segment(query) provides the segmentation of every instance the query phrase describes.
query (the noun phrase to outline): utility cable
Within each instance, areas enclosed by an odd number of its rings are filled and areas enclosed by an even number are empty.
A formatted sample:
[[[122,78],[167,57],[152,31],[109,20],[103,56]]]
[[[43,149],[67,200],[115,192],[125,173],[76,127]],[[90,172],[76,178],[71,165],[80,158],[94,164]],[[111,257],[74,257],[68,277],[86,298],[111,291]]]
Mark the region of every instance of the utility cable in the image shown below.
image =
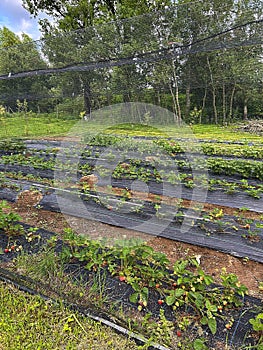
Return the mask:
[[[115,58],[111,58],[104,60],[93,62],[88,62],[86,63],[82,62],[75,65],[70,65],[58,68],[39,69],[14,73],[5,74],[0,76],[0,80],[6,80],[19,78],[32,76],[49,75],[55,73],[61,73],[75,71],[90,71],[102,68],[112,68],[118,66],[122,66],[130,64],[138,64],[144,62],[154,62],[166,59],[172,59],[176,56],[184,55],[188,55],[192,53],[204,52],[204,50],[198,50],[194,48],[196,45],[202,43],[230,32],[247,26],[253,24],[259,24],[263,22],[263,18],[259,20],[256,20],[247,22],[243,24],[238,25],[225,30],[218,33],[213,34],[201,39],[194,41],[196,42],[185,44],[173,44],[172,48],[164,48],[148,52],[137,54],[134,56],[129,56],[116,60]],[[262,44],[263,42],[262,38],[258,40],[258,44]],[[178,52],[174,52],[177,48]],[[215,49],[218,50],[219,46]],[[189,49],[184,51],[183,49]]]

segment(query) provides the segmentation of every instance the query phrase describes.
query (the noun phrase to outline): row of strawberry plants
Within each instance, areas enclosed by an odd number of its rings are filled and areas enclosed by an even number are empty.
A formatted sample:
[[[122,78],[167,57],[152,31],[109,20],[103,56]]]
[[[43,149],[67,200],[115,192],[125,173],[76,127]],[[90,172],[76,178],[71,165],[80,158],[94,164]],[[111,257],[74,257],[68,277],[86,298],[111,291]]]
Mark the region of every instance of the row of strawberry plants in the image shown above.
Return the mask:
[[[183,160],[177,161],[175,160],[171,170],[169,172],[169,165],[166,169],[163,165],[159,171],[157,166],[153,166],[154,172],[156,173],[155,177],[157,180],[162,179],[169,179],[169,175],[174,176],[176,170],[174,169],[182,171],[191,170],[195,172],[206,172],[207,170],[214,174],[225,175],[236,175],[240,176],[244,178],[254,178],[259,180],[263,180],[263,163],[254,161],[234,160],[226,160],[219,158],[200,159],[196,158],[191,161],[191,162]],[[113,177],[120,178],[123,176],[129,178],[133,178],[138,170],[140,164],[147,167],[146,173],[149,173],[150,169],[145,163],[140,160],[133,160],[129,163],[127,162],[128,166],[124,167],[120,163],[116,168],[113,173]]]
[[[227,194],[233,194],[244,193],[253,198],[260,199],[263,192],[263,185],[259,183],[252,184],[248,179],[243,179],[236,181],[217,178],[210,178],[205,174],[191,174],[183,172],[165,171],[162,169],[158,171],[155,167],[148,164],[139,160],[134,160],[129,163],[119,163],[113,171],[101,165],[95,167],[89,164],[84,162],[80,165],[78,170],[81,175],[88,175],[95,171],[97,175],[103,182],[103,178],[110,176],[114,179],[125,179],[134,180],[138,179],[147,183],[151,181],[162,183],[164,181],[176,186],[181,184],[187,188],[191,189],[198,188],[213,191],[223,191]],[[22,168],[24,166],[32,166],[36,169],[50,169],[54,170],[56,166],[60,165],[60,169],[68,171],[72,170],[72,165],[69,161],[66,167],[65,162],[61,163],[50,160],[48,161],[33,156],[27,157],[23,155],[15,155],[11,156],[3,156],[3,164],[15,165],[14,171],[17,171],[17,175],[9,173],[9,175],[13,177],[22,178],[26,176],[19,173],[22,171],[25,172],[27,168]],[[34,180],[36,175],[30,174],[25,177]],[[12,171],[12,167],[6,168],[6,171]],[[21,169],[16,169],[17,165],[22,166]],[[32,172],[31,167],[27,170]],[[234,170],[231,166],[229,170]],[[45,172],[41,175],[45,177]],[[243,167],[242,170],[247,171]]]
[[[73,262],[75,271],[79,263],[88,271],[91,272],[90,276],[106,275],[129,287],[127,296],[142,314],[150,311],[153,307],[152,302],[155,301],[160,319],[156,321],[159,328],[163,322],[163,327],[170,325],[168,330],[174,333],[180,343],[185,344],[194,326],[204,327],[204,332],[200,336],[200,331],[192,338],[195,345],[194,349],[206,349],[206,344],[210,336],[206,331],[207,327],[213,336],[219,332],[218,326],[223,324],[227,333],[236,325],[233,315],[237,312],[241,314],[242,309],[245,305],[243,298],[247,292],[247,288],[239,282],[235,274],[229,274],[223,269],[220,276],[221,284],[216,285],[213,277],[205,273],[200,266],[199,256],[179,260],[172,266],[166,255],[155,251],[140,240],[133,239],[117,240],[113,244],[102,240],[92,240],[85,236],[76,235],[71,229],[66,229],[62,239],[53,236],[48,240],[49,249],[58,242],[59,248],[56,252],[56,257],[61,258],[64,267]],[[21,252],[22,247],[12,244],[2,252],[9,258],[15,257]],[[8,237],[14,238],[24,232],[22,225],[15,232],[4,224],[0,227]],[[31,234],[26,236],[28,242],[38,242],[39,248],[43,245],[42,237],[32,228]],[[12,213],[7,214],[0,211],[0,216],[9,223],[15,223],[18,217]],[[143,324],[148,330],[154,331],[152,324],[147,322],[149,318],[145,317]],[[257,318],[251,319],[251,324],[256,330],[260,319],[260,313]],[[165,337],[165,344],[176,345],[169,342],[173,339],[171,335]],[[168,307],[169,311],[169,321],[165,316]],[[136,323],[130,320],[130,326],[136,327]],[[122,295],[119,300],[124,300]],[[107,303],[106,297],[103,302]],[[81,270],[77,269],[79,275]]]
[[[197,153],[203,153],[204,155],[215,156],[215,155],[222,156],[229,156],[246,158],[259,159],[263,159],[263,149],[261,145],[256,146],[248,145],[224,145],[221,143],[217,144],[193,142],[189,144],[181,142],[182,143],[171,140],[163,139],[157,139],[153,141],[165,150],[168,154],[172,155],[176,155],[178,153],[190,152]]]
[[[139,214],[154,216],[160,220],[173,220],[175,227],[180,227],[186,217],[192,221],[192,226],[198,227],[207,235],[225,233],[230,233],[251,240],[260,241],[262,234],[262,221],[263,217],[261,217],[261,222],[243,217],[237,210],[234,217],[230,217],[224,214],[222,209],[215,209],[208,213],[204,211],[201,213],[198,206],[190,210],[197,213],[189,217],[189,213],[187,208],[181,207],[183,200],[178,199],[172,204],[169,199],[164,199],[159,195],[142,198],[139,194],[134,193],[127,188],[119,189],[118,193],[116,192],[117,188],[107,188],[103,190],[91,191],[89,187],[83,182],[79,188],[71,188],[72,194],[80,195],[82,199],[91,203],[98,204],[101,208],[105,208],[110,210],[114,210],[114,213],[121,213],[125,208],[125,212]],[[25,188],[29,188],[33,191],[40,191],[43,195],[55,191],[52,187],[40,185],[39,186],[35,183],[30,186],[30,182],[18,185],[18,183],[8,179],[2,179],[1,187],[8,188],[14,191],[14,197],[16,197],[18,192]]]
[[[187,260],[180,260],[175,263],[172,269],[169,269],[169,261],[164,253],[158,253],[148,246],[144,244],[126,241],[116,241],[113,246],[104,245],[103,242],[91,240],[86,237],[77,236],[70,230],[67,231],[62,240],[67,244],[63,250],[63,258],[72,259],[76,259],[85,264],[86,269],[91,270],[106,269],[111,275],[116,277],[122,282],[127,284],[132,287],[133,292],[130,296],[130,301],[138,305],[138,309],[142,310],[147,307],[149,294],[150,291],[155,291],[159,294],[158,304],[171,307],[174,313],[175,319],[177,313],[186,305],[194,311],[194,314],[190,314],[186,317],[188,322],[177,325],[183,332],[195,322],[199,322],[203,326],[207,325],[212,333],[215,334],[217,330],[217,319],[221,318],[225,319],[225,325],[226,329],[230,329],[233,323],[223,316],[226,311],[238,307],[243,305],[239,296],[243,297],[247,291],[246,287],[240,284],[234,274],[227,274],[223,271],[221,275],[221,279],[222,287],[216,287],[213,278],[205,273],[200,267],[198,261],[194,257]]]
[[[118,137],[110,135],[100,135],[100,134],[93,137],[87,137],[86,140],[89,148],[84,151],[87,156],[101,151],[101,148],[108,148],[112,147],[117,150],[138,150],[141,152],[154,154],[159,151],[159,152],[164,150],[168,155],[173,156],[186,153],[198,153],[211,156],[229,156],[242,158],[263,159],[263,151],[262,146],[236,145],[228,145],[205,143],[198,142],[194,140],[187,140],[181,141],[159,138],[150,140],[140,139],[135,139],[132,137]],[[49,150],[58,151],[58,149],[49,147]],[[72,145],[71,153],[74,148]]]
[[[12,256],[16,256],[22,252],[27,251],[38,251],[41,242],[43,244],[42,237],[40,233],[38,228],[23,224],[21,216],[15,212],[11,211],[10,207],[6,201],[0,201],[0,232],[2,247],[0,247],[0,261],[1,259],[1,255]]]
[[[211,144],[211,142],[199,142],[195,139],[189,140],[181,140],[162,138],[146,139],[140,138],[135,140],[132,136],[120,136],[101,134],[96,135],[89,135],[85,137],[86,144],[92,147],[98,146],[101,147],[106,147],[113,146],[117,149],[123,150],[124,149],[128,150],[142,148],[143,152],[147,152],[147,149],[152,150],[154,152],[157,150],[156,145],[163,150],[164,150],[170,155],[187,152],[188,153],[202,153],[211,156],[215,155],[222,156],[230,156],[259,159],[263,159],[263,149],[261,145],[250,145],[246,144],[242,145],[215,143]],[[16,153],[26,150],[27,143],[20,140],[2,140],[0,143],[0,150]],[[47,143],[47,147],[55,152],[59,150],[59,148],[50,147]]]

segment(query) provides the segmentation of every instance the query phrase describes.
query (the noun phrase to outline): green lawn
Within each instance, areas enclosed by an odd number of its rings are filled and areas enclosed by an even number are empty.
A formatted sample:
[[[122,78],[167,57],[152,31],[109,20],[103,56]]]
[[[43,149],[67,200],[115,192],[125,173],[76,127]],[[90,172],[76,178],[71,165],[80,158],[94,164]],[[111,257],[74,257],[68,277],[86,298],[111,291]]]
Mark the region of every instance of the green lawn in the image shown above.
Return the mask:
[[[34,138],[52,136],[60,136],[65,135],[72,130],[72,126],[77,126],[77,135],[84,125],[84,132],[102,132],[122,135],[151,136],[170,136],[187,138],[191,138],[194,133],[195,138],[222,140],[235,141],[233,140],[262,142],[262,137],[242,132],[237,132],[233,126],[224,127],[213,125],[199,125],[187,126],[159,125],[150,126],[135,124],[117,124],[115,125],[111,123],[107,124],[102,122],[97,123],[88,121],[83,124],[77,124],[81,121],[78,119],[69,119],[57,118],[50,116],[41,116],[35,117],[29,116],[26,118],[20,115],[15,115],[11,117],[0,117],[0,139],[17,138]]]
[[[137,345],[133,342],[117,334],[110,329],[100,324],[68,310],[61,305],[53,305],[52,303],[45,301],[39,297],[26,294],[20,291],[11,285],[7,285],[0,281],[0,350],[63,350],[122,350],[126,349],[133,350],[138,349]]]
[[[258,142],[262,142],[263,139],[262,136],[258,136],[250,133],[242,132],[237,131],[235,125],[231,126],[224,127],[216,125],[193,125],[192,128],[194,134],[196,138],[208,139],[212,139],[220,141],[244,141],[251,142],[249,141]]]
[[[0,138],[31,138],[43,136],[60,135],[67,133],[70,129],[76,122],[76,120],[66,120],[54,118],[40,117],[30,117],[26,118],[19,116],[12,117],[0,118]]]

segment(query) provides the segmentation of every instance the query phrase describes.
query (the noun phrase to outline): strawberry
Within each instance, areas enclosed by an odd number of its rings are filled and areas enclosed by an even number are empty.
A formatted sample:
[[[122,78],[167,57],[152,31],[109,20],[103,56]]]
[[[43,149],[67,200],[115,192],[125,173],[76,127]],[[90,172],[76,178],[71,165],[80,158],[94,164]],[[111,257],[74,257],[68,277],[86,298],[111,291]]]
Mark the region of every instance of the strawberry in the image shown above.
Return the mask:
[[[178,329],[176,333],[178,337],[181,337],[182,336],[182,332],[179,330]]]
[[[159,305],[161,305],[165,302],[161,299],[159,299],[158,302]]]
[[[119,276],[119,280],[122,282],[124,282],[126,280],[125,276]]]
[[[158,288],[156,289],[160,288],[160,284],[157,283],[155,286],[155,288]]]
[[[9,253],[10,251],[7,247],[5,250],[4,248],[4,253]]]
[[[13,251],[15,250],[15,245],[13,245],[9,248]]]

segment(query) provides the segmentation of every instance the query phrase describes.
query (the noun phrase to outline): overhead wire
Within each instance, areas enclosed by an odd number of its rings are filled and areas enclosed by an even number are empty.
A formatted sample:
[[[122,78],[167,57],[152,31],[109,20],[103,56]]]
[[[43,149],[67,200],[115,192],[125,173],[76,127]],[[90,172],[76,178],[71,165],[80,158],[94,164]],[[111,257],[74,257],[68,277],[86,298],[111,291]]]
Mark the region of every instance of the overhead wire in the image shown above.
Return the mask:
[[[7,80],[25,77],[45,75],[76,71],[89,71],[104,68],[110,68],[132,64],[137,64],[147,62],[155,62],[166,59],[172,59],[176,56],[189,55],[198,53],[215,51],[223,48],[231,48],[239,46],[263,45],[263,37],[259,37],[256,41],[250,43],[248,42],[236,44],[230,41],[227,47],[227,43],[225,42],[213,47],[203,48],[199,49],[194,47],[200,44],[235,30],[246,27],[252,24],[259,24],[263,23],[263,19],[258,19],[260,20],[249,21],[208,36],[197,40],[191,43],[183,44],[174,44],[170,47],[137,54],[134,56],[127,56],[119,59],[111,58],[92,62],[81,62],[75,65],[71,65],[55,68],[38,69],[14,73],[10,72],[7,74],[0,76],[0,80]]]

